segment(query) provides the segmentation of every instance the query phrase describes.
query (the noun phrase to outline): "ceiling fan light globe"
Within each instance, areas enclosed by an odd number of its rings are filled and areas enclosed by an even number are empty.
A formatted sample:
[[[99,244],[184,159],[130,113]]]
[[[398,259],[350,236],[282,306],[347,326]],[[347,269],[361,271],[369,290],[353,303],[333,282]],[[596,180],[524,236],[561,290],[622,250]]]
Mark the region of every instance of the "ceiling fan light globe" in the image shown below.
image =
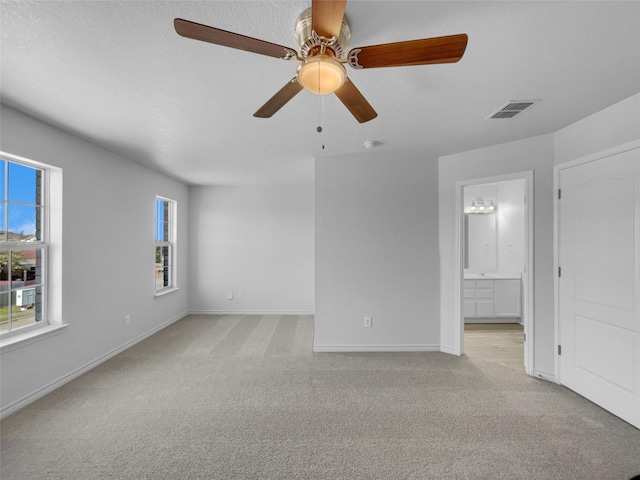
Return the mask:
[[[319,55],[309,58],[299,67],[297,75],[298,82],[306,89],[314,94],[325,95],[333,92],[343,85],[346,77],[346,71],[343,65],[333,57],[325,55]]]

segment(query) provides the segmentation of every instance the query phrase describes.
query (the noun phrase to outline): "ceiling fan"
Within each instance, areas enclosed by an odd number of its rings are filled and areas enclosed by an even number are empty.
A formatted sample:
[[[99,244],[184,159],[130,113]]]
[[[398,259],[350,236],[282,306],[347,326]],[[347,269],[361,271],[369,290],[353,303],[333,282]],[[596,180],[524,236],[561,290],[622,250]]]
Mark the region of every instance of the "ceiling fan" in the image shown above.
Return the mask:
[[[296,24],[296,35],[300,48],[300,53],[291,48],[178,18],[174,20],[175,30],[180,36],[287,60],[296,60],[300,62],[296,75],[255,113],[255,117],[268,118],[273,115],[304,88],[318,95],[334,93],[361,124],[373,119],[378,115],[346,74],[345,63],[356,69],[407,66],[446,63],[454,63],[461,59],[466,48],[468,37],[464,34],[414,40],[355,48],[345,53],[351,35],[350,24],[344,13],[347,0],[312,0],[312,7],[301,13]]]

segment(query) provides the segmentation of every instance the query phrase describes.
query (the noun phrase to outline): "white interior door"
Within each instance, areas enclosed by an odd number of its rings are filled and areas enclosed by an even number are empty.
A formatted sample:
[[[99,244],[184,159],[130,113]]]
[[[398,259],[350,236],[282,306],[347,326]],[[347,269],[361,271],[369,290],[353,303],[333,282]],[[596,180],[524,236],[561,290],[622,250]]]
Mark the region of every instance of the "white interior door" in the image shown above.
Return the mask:
[[[559,281],[559,375],[561,383],[632,424],[640,428],[640,149],[636,149],[560,170],[558,179],[561,192],[559,203],[559,265],[561,269]]]

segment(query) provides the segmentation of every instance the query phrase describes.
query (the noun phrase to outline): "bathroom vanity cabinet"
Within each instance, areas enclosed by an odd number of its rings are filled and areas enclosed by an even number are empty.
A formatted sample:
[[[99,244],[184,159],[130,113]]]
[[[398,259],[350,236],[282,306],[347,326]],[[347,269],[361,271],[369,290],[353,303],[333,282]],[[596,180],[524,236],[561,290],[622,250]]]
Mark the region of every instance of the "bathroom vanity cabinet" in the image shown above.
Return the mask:
[[[464,279],[464,317],[466,323],[479,322],[519,322],[522,316],[521,301],[521,279],[505,278],[496,278],[484,279]]]

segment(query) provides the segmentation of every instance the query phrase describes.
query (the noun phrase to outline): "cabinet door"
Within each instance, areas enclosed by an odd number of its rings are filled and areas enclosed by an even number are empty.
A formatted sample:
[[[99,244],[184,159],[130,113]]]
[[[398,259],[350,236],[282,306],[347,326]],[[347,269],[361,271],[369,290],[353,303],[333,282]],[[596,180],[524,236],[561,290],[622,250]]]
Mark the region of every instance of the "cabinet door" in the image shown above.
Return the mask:
[[[521,318],[521,280],[495,280],[494,284],[495,306],[495,317],[512,317]]]
[[[495,316],[494,301],[494,280],[484,279],[476,281],[476,311],[477,317],[491,318]]]
[[[493,301],[494,295],[494,280],[483,279],[476,282],[476,299],[484,299]]]
[[[493,299],[477,299],[476,303],[476,307],[477,317],[484,317],[488,318],[495,317],[494,308],[494,303]]]
[[[476,281],[474,280],[464,280],[464,284],[463,297],[466,300],[475,300],[476,294]]]
[[[463,312],[464,318],[472,318],[476,317],[476,303],[475,299],[465,299],[463,305]]]

